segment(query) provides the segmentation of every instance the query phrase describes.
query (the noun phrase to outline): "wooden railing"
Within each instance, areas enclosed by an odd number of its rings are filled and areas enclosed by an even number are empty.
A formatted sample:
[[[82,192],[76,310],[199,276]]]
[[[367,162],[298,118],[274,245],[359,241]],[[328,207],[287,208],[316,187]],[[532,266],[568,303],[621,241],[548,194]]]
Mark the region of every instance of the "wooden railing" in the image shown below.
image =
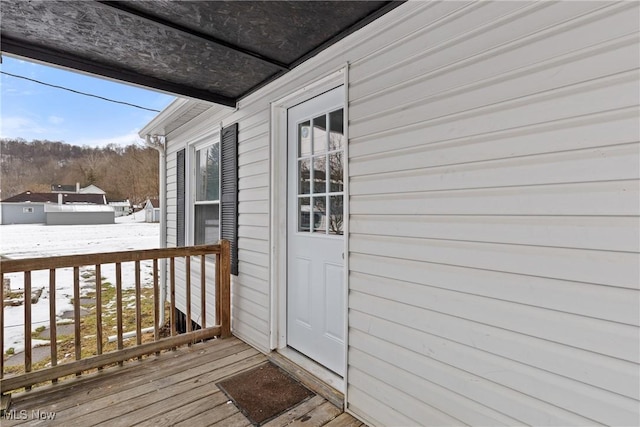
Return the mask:
[[[230,267],[229,242],[223,240],[215,245],[64,256],[0,261],[0,281],[10,273],[22,273],[24,280],[24,371],[14,375],[5,375],[4,354],[4,332],[6,323],[4,302],[0,319],[0,394],[24,387],[28,389],[33,385],[49,381],[55,381],[68,375],[79,375],[83,372],[184,345],[216,337],[227,337],[231,335],[230,322]],[[32,304],[30,296],[33,288],[31,272],[48,271],[50,355],[50,366],[37,370],[32,370]],[[58,360],[56,296],[56,270],[73,268],[73,360],[65,363]],[[176,285],[176,259],[184,264],[184,279],[187,311],[186,318],[191,319],[191,257],[200,257],[200,329],[193,330],[190,320],[186,321],[187,333],[176,333],[175,305]],[[85,314],[84,318],[95,316],[95,349],[92,354],[83,356],[83,333],[81,329],[81,302],[80,267],[95,269],[95,313]],[[105,334],[103,318],[106,305],[114,301],[103,301],[103,266],[115,264],[116,349],[105,352]],[[143,329],[141,262],[153,262],[152,273],[153,326]],[[168,260],[169,304],[169,331],[161,336],[163,326],[160,322],[165,308],[160,301],[159,260]],[[207,283],[207,263],[204,257],[215,254],[215,325],[206,326],[207,287],[214,284]],[[134,290],[123,290],[122,269],[134,263]],[[128,319],[135,315],[135,330],[124,332],[123,319],[131,310]],[[134,293],[134,303],[125,305],[123,293]],[[152,330],[153,337],[142,343],[143,332]],[[4,289],[0,288],[0,300],[5,301]],[[132,337],[125,343],[126,337],[135,335],[135,345]]]

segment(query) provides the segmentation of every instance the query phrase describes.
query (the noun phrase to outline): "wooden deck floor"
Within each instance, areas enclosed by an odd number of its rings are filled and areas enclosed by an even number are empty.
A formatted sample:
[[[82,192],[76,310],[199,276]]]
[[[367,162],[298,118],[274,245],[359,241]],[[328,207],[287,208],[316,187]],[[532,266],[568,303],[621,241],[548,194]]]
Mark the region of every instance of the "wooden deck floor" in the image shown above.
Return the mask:
[[[128,362],[122,367],[109,368],[99,372],[56,384],[13,395],[10,410],[1,421],[2,427],[15,425],[114,426],[223,426],[227,427],[252,425],[248,419],[226,397],[215,384],[222,379],[267,362],[266,356],[236,338],[201,343],[139,361]],[[326,426],[330,427],[361,426],[361,422],[337,408],[320,396],[314,396],[265,425],[270,427],[283,426]],[[55,419],[42,419],[55,413]]]

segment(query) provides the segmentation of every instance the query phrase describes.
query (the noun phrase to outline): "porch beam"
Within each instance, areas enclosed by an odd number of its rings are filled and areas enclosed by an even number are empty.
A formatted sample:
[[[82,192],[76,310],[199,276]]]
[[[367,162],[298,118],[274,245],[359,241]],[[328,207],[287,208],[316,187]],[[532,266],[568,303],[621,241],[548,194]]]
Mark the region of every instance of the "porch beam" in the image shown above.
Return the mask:
[[[58,51],[21,40],[17,40],[3,35],[1,39],[1,51],[5,53],[67,68],[77,70],[112,79],[191,98],[203,100],[230,107],[235,107],[237,99],[221,95],[204,89],[200,89],[161,79],[104,63],[98,63],[79,56]]]
[[[123,3],[118,1],[110,1],[98,0],[97,3],[110,8],[115,9],[123,13],[148,22],[164,29],[169,28],[191,37],[221,46],[247,56],[251,57],[278,68],[282,71],[291,69],[291,67],[287,64],[259,53],[196,30],[181,25],[164,19],[160,17],[150,15],[144,12],[134,9]]]

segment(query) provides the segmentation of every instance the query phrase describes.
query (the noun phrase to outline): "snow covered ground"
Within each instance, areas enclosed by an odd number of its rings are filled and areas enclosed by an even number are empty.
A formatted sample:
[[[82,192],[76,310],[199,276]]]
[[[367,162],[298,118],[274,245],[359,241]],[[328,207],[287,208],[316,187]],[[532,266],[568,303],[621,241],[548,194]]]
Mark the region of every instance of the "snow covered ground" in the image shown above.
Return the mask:
[[[100,225],[72,225],[50,226],[36,224],[0,225],[0,255],[14,259],[63,255],[84,254],[155,248],[159,248],[159,224],[144,222],[145,211],[141,211],[132,215],[116,218],[116,224]],[[5,308],[4,350],[13,347],[16,352],[24,350],[24,305]],[[32,329],[49,325],[49,312],[48,271],[32,272],[32,289],[44,287],[44,291],[38,303],[32,306]],[[56,278],[56,316],[73,309],[70,299],[73,295],[73,269],[57,269]],[[95,276],[89,273],[95,270],[90,267],[80,268],[81,288],[86,289],[95,288]],[[123,287],[129,288],[134,286],[134,263],[127,263],[122,266]],[[23,273],[11,273],[4,276],[10,278],[12,290],[23,289]],[[143,262],[141,275],[144,287],[152,282],[151,262]],[[115,283],[115,265],[103,265],[102,274],[106,281]],[[34,341],[34,346],[42,343]]]

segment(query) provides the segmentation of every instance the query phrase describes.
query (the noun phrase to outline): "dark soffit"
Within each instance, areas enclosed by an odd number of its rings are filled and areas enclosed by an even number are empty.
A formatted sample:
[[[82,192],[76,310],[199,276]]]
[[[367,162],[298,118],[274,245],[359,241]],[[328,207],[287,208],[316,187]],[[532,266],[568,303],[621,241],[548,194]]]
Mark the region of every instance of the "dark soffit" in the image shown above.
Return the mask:
[[[232,106],[239,100],[344,37],[399,5],[402,1],[179,1],[166,0],[146,1],[69,1],[36,0],[32,1],[2,1],[1,48],[3,52],[189,97]]]

